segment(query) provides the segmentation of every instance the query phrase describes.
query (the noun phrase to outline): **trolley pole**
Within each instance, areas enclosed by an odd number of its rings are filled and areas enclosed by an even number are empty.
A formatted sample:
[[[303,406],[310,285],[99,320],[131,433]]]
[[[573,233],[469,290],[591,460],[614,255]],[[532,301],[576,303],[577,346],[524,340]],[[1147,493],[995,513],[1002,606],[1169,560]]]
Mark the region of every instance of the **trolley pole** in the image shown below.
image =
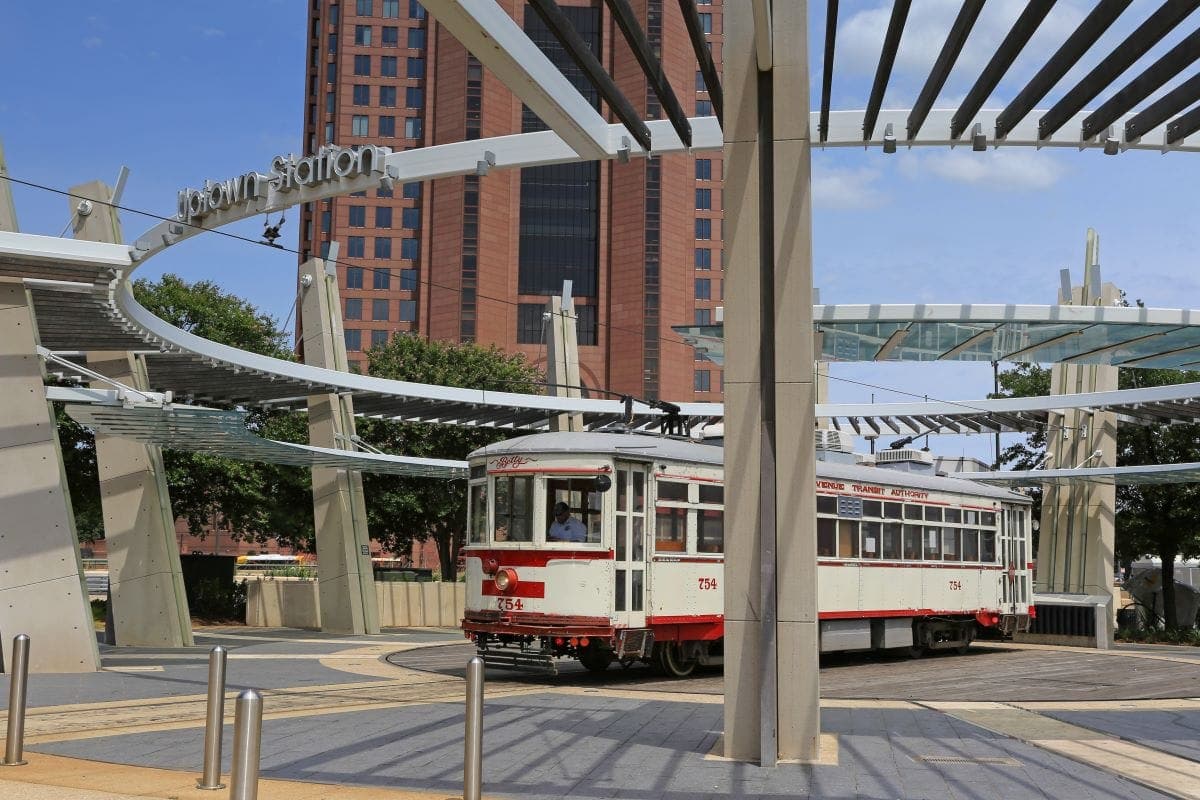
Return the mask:
[[[12,653],[13,662],[10,680],[6,744],[3,766],[19,766],[28,763],[22,759],[25,715],[26,710],[28,669],[30,637],[24,634],[15,636]]]
[[[484,664],[480,657],[476,656],[469,660],[467,670],[465,728],[464,747],[463,796],[464,800],[481,800],[482,769],[482,736],[483,714]]]
[[[225,784],[221,783],[221,760],[227,654],[227,649],[219,645],[211,649],[209,662],[207,712],[204,746],[203,776],[196,786],[201,789],[214,790],[225,788]]]
[[[240,693],[236,699],[233,747],[229,800],[257,800],[261,747],[261,729],[263,706],[262,695],[249,689]]]

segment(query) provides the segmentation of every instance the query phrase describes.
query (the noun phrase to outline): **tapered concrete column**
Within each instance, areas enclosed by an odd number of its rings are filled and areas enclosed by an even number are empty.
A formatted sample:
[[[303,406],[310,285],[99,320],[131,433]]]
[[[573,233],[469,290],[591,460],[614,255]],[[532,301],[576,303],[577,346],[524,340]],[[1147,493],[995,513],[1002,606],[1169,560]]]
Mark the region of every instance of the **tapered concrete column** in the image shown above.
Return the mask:
[[[547,306],[549,317],[549,334],[547,338],[547,378],[549,395],[563,397],[581,397],[580,384],[579,355],[577,337],[577,317],[571,296],[565,290],[563,297],[554,296],[549,299]],[[558,414],[550,417],[550,429],[554,431],[583,431],[583,414]]]
[[[1036,591],[1111,596],[1114,570],[1115,486],[1079,481],[1067,486],[1047,485],[1044,492],[1039,534]],[[1050,467],[1065,468],[1116,464],[1117,424],[1115,413],[1074,409],[1050,414],[1047,441]],[[1051,394],[1110,391],[1118,389],[1118,368],[1108,366],[1061,364],[1052,367]],[[1059,291],[1059,303],[1071,305],[1112,305],[1120,299],[1119,289],[1111,283],[1101,283],[1099,274],[1098,237],[1089,229],[1083,286],[1071,286],[1069,298]],[[1069,273],[1062,277],[1069,284]],[[1110,633],[1113,621],[1109,614]]]
[[[378,608],[370,559],[370,545],[361,476],[357,471],[313,467],[313,495],[318,567],[318,583],[322,631],[363,634],[379,633]],[[304,362],[310,365],[346,371],[347,363],[336,269],[319,259],[312,259],[300,266],[301,319]],[[350,397],[326,394],[308,396],[310,444],[329,448],[352,449],[349,440],[355,433],[352,402]]]
[[[0,231],[17,232],[19,229],[11,193],[11,184],[6,180],[0,180]],[[2,141],[0,144],[0,178],[8,175],[4,154]]]
[[[122,646],[182,647],[194,644],[161,448],[118,437],[96,435],[96,451],[109,571],[109,595],[113,613],[115,643]],[[118,216],[109,205],[111,190],[100,181],[72,187],[68,210],[74,215],[74,231],[76,239],[114,243],[122,241]],[[87,352],[88,367],[133,389],[147,389],[149,384],[143,362],[129,352]],[[93,201],[86,214],[79,213],[79,196]],[[111,389],[111,385],[97,380],[92,386]]]
[[[756,51],[753,2],[726,2],[724,59],[726,248],[730,252],[726,293],[726,423],[725,712],[724,755],[771,765],[782,759],[811,759],[817,756],[819,729],[816,598],[814,396],[806,2],[773,3],[768,52]]]

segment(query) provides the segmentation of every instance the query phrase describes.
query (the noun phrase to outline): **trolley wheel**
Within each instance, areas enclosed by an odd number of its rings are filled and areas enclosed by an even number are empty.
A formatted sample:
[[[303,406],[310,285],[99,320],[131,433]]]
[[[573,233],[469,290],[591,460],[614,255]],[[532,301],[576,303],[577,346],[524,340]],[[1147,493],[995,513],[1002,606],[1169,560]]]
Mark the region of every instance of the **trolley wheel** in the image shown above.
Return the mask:
[[[964,631],[964,638],[961,644],[955,648],[956,653],[960,655],[966,655],[968,652],[975,637],[975,629],[972,627]]]
[[[696,659],[684,659],[679,643],[674,642],[663,642],[655,645],[657,666],[669,677],[682,678],[689,676],[694,670],[697,663]]]
[[[583,666],[590,672],[599,673],[606,671],[611,662],[615,659],[612,650],[600,647],[594,644],[591,644],[579,654],[578,659]]]
[[[910,659],[920,659],[929,652],[927,647],[923,645],[913,645],[908,648],[907,653]]]

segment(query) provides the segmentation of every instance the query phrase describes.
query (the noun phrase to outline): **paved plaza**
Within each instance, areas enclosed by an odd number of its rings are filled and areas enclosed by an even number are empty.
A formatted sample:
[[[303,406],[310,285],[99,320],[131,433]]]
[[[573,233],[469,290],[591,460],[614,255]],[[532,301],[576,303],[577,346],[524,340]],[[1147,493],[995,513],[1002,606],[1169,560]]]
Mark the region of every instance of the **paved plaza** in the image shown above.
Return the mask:
[[[687,681],[669,681],[640,668],[595,676],[573,668],[554,678],[488,672],[484,743],[485,797],[594,798],[1106,798],[1200,797],[1200,653],[1196,649],[1128,647],[1110,653],[1017,645],[982,645],[968,655],[920,659],[839,656],[823,663],[822,755],[819,763],[766,768],[720,759],[721,675],[713,669]],[[208,648],[218,643],[230,648],[227,713],[232,716],[232,694],[243,688],[261,689],[265,695],[262,752],[262,798],[453,798],[462,792],[464,661],[471,651],[455,630],[400,630],[378,636],[346,638],[299,631],[212,629],[197,632],[197,647],[188,650],[104,649],[104,671],[86,675],[35,675],[30,678],[26,741],[27,766],[0,770],[0,797],[15,800],[221,797],[194,787],[201,765]],[[225,725],[224,772],[228,773],[232,725]]]

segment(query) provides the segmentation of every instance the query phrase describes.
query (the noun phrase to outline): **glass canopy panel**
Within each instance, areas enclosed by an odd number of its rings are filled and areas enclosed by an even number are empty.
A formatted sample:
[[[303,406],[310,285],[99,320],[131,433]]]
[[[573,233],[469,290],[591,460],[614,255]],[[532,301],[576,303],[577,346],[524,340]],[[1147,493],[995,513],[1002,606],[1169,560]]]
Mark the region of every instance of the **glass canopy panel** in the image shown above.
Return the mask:
[[[1156,332],[1164,330],[1162,326],[1130,325],[1108,325],[1098,324],[1081,329],[1079,335],[1057,341],[1028,354],[1030,361],[1057,362],[1096,350],[1106,348]],[[1110,363],[1114,350],[1105,350],[1092,356],[1080,357],[1076,363],[1099,364]]]

